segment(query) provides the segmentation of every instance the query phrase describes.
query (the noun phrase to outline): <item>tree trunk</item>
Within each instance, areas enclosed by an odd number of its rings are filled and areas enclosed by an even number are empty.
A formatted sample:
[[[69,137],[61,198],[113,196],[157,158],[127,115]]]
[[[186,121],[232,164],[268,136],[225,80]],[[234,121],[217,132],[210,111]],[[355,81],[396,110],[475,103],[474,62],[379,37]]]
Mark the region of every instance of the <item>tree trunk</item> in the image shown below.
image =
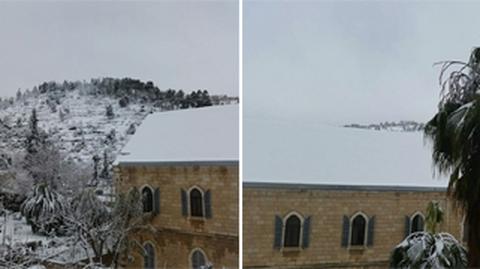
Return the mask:
[[[480,201],[476,201],[471,208],[467,214],[468,226],[468,236],[467,240],[468,252],[468,268],[480,268]]]

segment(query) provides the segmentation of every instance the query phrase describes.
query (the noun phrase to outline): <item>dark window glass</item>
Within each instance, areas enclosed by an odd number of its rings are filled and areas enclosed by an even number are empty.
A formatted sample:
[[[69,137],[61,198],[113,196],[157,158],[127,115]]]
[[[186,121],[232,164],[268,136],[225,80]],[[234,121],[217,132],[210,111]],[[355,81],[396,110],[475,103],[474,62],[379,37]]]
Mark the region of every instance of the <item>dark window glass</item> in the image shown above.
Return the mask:
[[[286,220],[285,227],[284,247],[298,247],[300,242],[300,236],[301,222],[300,220],[297,216],[293,215]]]
[[[190,191],[190,208],[191,216],[199,217],[203,217],[203,201],[201,192],[197,189],[194,189]]]
[[[148,243],[144,245],[145,252],[144,261],[144,269],[154,269],[155,267],[155,252],[153,246],[149,243]]]
[[[191,258],[193,260],[191,261],[192,267],[194,269],[203,269],[206,264],[206,260],[202,252],[198,250],[194,251]]]
[[[143,212],[152,212],[153,210],[153,194],[151,189],[147,187],[144,187],[142,191],[143,207]]]
[[[357,215],[353,220],[352,223],[351,244],[353,246],[364,245],[365,243],[365,238],[366,222],[365,218],[361,215]]]
[[[413,233],[415,232],[419,232],[424,230],[424,221],[422,216],[420,215],[416,215],[412,220],[411,228],[411,232]]]

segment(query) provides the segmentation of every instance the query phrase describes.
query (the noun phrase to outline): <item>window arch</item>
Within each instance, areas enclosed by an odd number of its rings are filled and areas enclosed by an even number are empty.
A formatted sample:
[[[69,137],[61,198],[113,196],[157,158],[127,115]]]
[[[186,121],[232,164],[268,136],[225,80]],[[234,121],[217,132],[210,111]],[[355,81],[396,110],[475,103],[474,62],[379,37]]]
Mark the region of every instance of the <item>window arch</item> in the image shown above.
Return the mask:
[[[295,213],[290,213],[292,214],[287,215],[284,221],[285,225],[284,226],[284,231],[283,246],[286,247],[299,247],[300,245],[301,232],[302,224],[302,217]]]
[[[154,269],[155,267],[155,250],[152,244],[148,242],[144,244],[144,269]]]
[[[411,220],[410,231],[411,233],[424,231],[425,221],[423,215],[419,212],[418,212],[412,216]]]
[[[208,262],[205,254],[201,249],[197,248],[198,249],[195,249],[191,252],[190,259],[191,268],[194,269],[201,269],[208,268],[205,266],[208,266]]]
[[[204,208],[203,193],[199,188],[195,187],[194,187],[190,190],[189,194],[190,206],[190,215],[194,217],[203,217],[204,215]]]
[[[351,220],[350,245],[353,246],[361,246],[365,245],[367,232],[367,225],[368,219],[365,215],[361,213],[358,213],[352,217]]]
[[[153,189],[149,186],[147,185],[142,188],[142,196],[143,208],[143,212],[147,213],[153,211],[153,200],[154,202],[153,195]]]

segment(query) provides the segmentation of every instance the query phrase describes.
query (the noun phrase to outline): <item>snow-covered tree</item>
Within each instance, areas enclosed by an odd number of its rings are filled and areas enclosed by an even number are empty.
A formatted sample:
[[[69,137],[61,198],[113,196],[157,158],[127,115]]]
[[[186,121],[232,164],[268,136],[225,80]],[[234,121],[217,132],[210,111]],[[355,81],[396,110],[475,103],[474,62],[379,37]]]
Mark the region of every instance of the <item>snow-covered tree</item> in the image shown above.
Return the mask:
[[[79,246],[84,249],[90,264],[109,266],[116,269],[120,264],[131,252],[140,248],[141,244],[135,240],[135,235],[142,231],[150,232],[154,232],[154,228],[144,222],[143,216],[141,195],[138,189],[134,188],[129,192],[125,194],[120,194],[116,198],[112,208],[107,207],[95,194],[94,189],[86,189],[72,200],[70,211],[66,211],[64,217],[68,233],[74,243],[73,247]],[[107,264],[101,259],[106,254],[112,257],[111,264]]]
[[[33,190],[21,206],[21,212],[25,217],[33,232],[48,233],[54,232],[55,234],[64,232],[63,219],[64,212],[68,210],[68,204],[64,197],[51,188],[46,183],[35,185]]]
[[[34,109],[32,109],[31,115],[29,121],[29,128],[28,133],[26,137],[26,150],[29,154],[33,154],[37,152],[38,148],[45,142],[45,138],[43,134],[41,134],[38,125],[38,120],[37,115],[35,107]]]
[[[91,262],[94,260],[99,260],[102,264],[102,255],[106,252],[112,231],[111,230],[111,216],[109,208],[102,202],[91,188],[87,188],[80,192],[77,196],[72,199],[70,211],[64,211],[64,215],[63,217],[68,235],[73,237],[73,241],[86,251],[85,252]],[[89,249],[93,251],[94,257],[91,256]]]
[[[41,146],[36,148],[34,153],[29,153],[28,149],[24,158],[24,165],[25,169],[28,173],[32,179],[34,184],[40,183],[44,183],[49,185],[53,189],[57,189],[60,181],[62,180],[60,173],[64,160],[58,149],[52,144],[46,143]]]
[[[107,134],[105,143],[107,143],[109,145],[114,145],[117,140],[116,134],[116,130],[115,129],[111,129],[111,131]]]
[[[88,185],[95,186],[98,184],[99,172],[98,174],[100,158],[98,155],[94,155],[92,158],[93,162],[93,172],[92,179]]]
[[[458,269],[467,268],[467,252],[460,242],[459,242],[451,235],[447,233],[434,234],[427,232],[418,232],[410,234],[406,239],[396,246],[392,253],[390,260],[390,268],[401,269],[420,269],[453,268]]]
[[[113,119],[115,116],[112,105],[109,104],[106,108],[106,115],[108,119]]]
[[[135,124],[133,122],[129,127],[126,132],[128,135],[132,135],[135,134],[136,130]]]
[[[104,150],[103,157],[103,166],[100,176],[103,180],[109,181],[111,180],[110,163],[108,155],[107,150]]]
[[[16,99],[17,101],[21,101],[22,97],[22,93],[20,87],[17,91],[16,95]]]
[[[447,233],[435,233],[437,225],[443,221],[443,211],[437,201],[431,201],[427,206],[426,226],[427,232],[415,232],[410,235],[398,245],[394,249],[391,255],[390,264],[391,268],[413,269],[420,268],[430,269],[443,268],[453,268],[458,269],[467,268],[467,254],[466,250],[461,243],[456,240],[453,236]]]
[[[438,111],[430,121],[426,124],[424,132],[432,147],[432,158],[437,172],[449,178],[447,193],[458,208],[464,213],[465,221],[469,228],[467,239],[469,268],[480,268],[480,150],[480,100],[479,96],[480,86],[480,47],[476,47],[472,51],[468,62],[456,61],[447,61],[442,63],[439,80],[440,84],[441,96],[438,106]]]
[[[119,194],[116,198],[112,213],[112,228],[110,253],[112,256],[112,267],[117,268],[122,260],[127,260],[131,252],[137,250],[143,251],[140,246],[143,245],[136,240],[134,236],[139,234],[140,231],[154,233],[156,232],[155,228],[145,222],[143,215],[143,209],[142,196],[137,188],[133,188],[126,194]]]

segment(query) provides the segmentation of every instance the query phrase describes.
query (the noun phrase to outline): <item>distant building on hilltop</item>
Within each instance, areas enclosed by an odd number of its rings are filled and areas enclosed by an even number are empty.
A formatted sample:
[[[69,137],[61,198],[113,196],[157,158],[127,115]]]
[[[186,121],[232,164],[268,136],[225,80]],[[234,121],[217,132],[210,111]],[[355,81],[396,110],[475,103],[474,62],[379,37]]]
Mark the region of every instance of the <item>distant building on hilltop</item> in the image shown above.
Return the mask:
[[[308,125],[297,122],[291,123],[244,119],[244,154],[243,213],[243,267],[248,268],[365,268],[374,269],[387,268],[391,251],[410,233],[425,230],[426,205],[433,200],[439,201],[445,212],[445,218],[439,230],[451,233],[461,241],[463,232],[461,216],[452,206],[446,196],[446,180],[432,180],[429,147],[424,146],[421,133],[380,132],[321,125]]]
[[[211,265],[215,268],[238,268],[238,192],[239,158],[238,148],[239,142],[238,127],[239,109],[238,105],[228,105],[150,114],[140,126],[119,157],[115,167],[117,192],[126,192],[133,187],[138,187],[144,198],[144,213],[152,215],[151,223],[157,232],[135,235],[143,245],[145,253],[136,253],[133,260],[125,266],[129,268],[205,268]]]

